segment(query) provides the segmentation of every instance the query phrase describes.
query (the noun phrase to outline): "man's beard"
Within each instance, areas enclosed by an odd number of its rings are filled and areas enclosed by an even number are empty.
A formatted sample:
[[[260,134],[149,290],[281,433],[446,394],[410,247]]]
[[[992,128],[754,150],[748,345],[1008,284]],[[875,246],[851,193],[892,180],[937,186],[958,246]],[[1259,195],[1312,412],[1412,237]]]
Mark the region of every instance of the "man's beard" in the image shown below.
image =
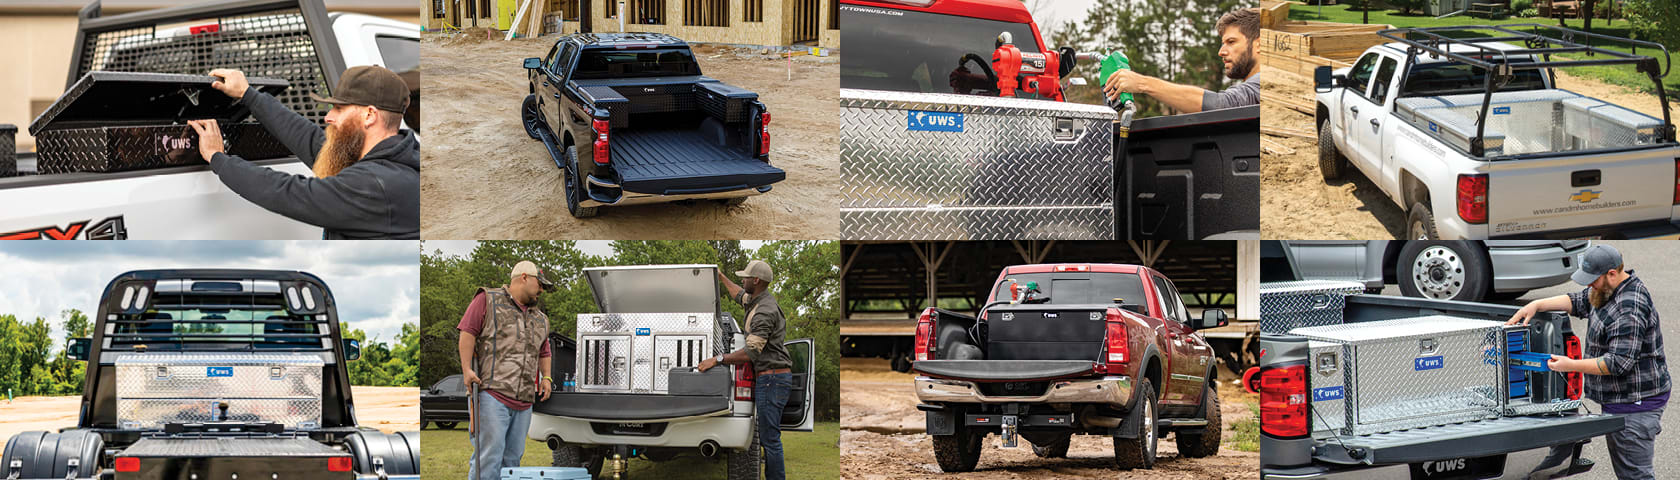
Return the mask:
[[[1250,52],[1245,52],[1238,58],[1232,61],[1232,65],[1228,68],[1224,72],[1227,77],[1235,80],[1245,80],[1250,74],[1256,66],[1254,55]]]
[[[1589,287],[1589,301],[1594,309],[1600,308],[1610,300],[1613,290],[1609,288],[1601,289],[1597,287]]]
[[[340,123],[330,124],[326,129],[326,138],[317,156],[312,170],[317,178],[324,178],[334,176],[360,159],[361,153],[366,141],[365,131]]]

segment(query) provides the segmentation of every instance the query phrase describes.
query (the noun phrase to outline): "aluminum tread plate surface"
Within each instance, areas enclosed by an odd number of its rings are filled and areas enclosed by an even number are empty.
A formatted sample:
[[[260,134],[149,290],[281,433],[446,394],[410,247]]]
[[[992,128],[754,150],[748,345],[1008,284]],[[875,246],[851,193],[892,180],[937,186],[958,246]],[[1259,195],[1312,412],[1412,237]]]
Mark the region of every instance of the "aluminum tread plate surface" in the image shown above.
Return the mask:
[[[841,89],[841,216],[843,237],[862,240],[923,239],[1112,239],[1114,234],[1113,129],[1114,111],[1104,106],[1012,98]],[[962,132],[909,130],[910,111],[962,114]],[[1058,135],[1058,123],[1067,129]]]
[[[616,314],[594,313],[578,315],[576,323],[578,347],[576,364],[582,372],[579,377],[578,388],[581,392],[645,393],[663,393],[667,391],[668,370],[695,366],[702,360],[722,353],[722,329],[712,313],[636,313]]]
[[[1345,296],[1364,292],[1364,285],[1358,282],[1325,280],[1305,280],[1286,282],[1270,282],[1261,285],[1260,292],[1261,331],[1269,333],[1287,333],[1295,328],[1341,324],[1343,320],[1342,311],[1345,305]]]
[[[199,423],[226,420],[281,423],[289,427],[304,429],[321,424],[324,361],[318,356],[303,354],[252,353],[228,354],[157,352],[119,355],[113,362],[117,370],[117,420],[124,429],[160,428],[167,423]],[[219,418],[218,403],[228,403],[227,418]]]
[[[122,456],[143,457],[309,457],[344,456],[349,454],[308,438],[142,438],[122,451]]]
[[[1346,387],[1343,393],[1346,423],[1341,432],[1358,435],[1497,417],[1504,411],[1504,336],[1502,322],[1466,319],[1441,315],[1294,329],[1289,333],[1323,343],[1313,344],[1312,378],[1318,380],[1338,366]],[[1320,365],[1317,356],[1336,348],[1327,343],[1341,346],[1340,365]],[[1320,424],[1327,427],[1333,422],[1325,421]]]

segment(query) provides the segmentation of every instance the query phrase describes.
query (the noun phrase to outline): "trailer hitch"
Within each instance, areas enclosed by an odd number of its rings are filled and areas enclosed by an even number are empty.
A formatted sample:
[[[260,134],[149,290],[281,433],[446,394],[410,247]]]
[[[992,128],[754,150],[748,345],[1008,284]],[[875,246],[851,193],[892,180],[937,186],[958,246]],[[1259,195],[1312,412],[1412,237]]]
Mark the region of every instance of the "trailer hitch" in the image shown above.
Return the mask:
[[[1013,415],[1003,415],[1001,418],[1001,435],[1003,443],[1003,448],[1015,448],[1018,444],[1017,425],[1018,421],[1018,417]]]

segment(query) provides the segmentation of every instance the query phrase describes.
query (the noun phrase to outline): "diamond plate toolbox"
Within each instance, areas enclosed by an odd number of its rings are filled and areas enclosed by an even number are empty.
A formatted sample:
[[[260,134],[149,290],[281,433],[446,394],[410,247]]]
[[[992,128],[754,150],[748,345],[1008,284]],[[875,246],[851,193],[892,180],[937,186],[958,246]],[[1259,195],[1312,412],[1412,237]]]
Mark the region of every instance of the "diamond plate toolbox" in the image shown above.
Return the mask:
[[[1362,293],[1364,289],[1363,284],[1357,282],[1320,280],[1262,283],[1260,290],[1261,331],[1269,333],[1287,333],[1295,328],[1342,324],[1342,314],[1345,304],[1345,296]]]
[[[726,348],[719,339],[723,331],[713,313],[637,313],[618,314],[596,313],[577,315],[577,383],[579,391],[591,392],[640,393],[667,393],[669,369],[696,366],[703,360],[725,352]]]
[[[1313,402],[1314,431],[1329,430],[1348,435],[1363,435],[1498,417],[1504,405],[1504,339],[1502,323],[1437,315],[1412,318],[1293,329],[1290,334],[1309,338],[1309,385]]]
[[[857,240],[982,239],[1111,239],[1115,236],[1113,129],[1115,111],[1099,105],[965,95],[841,89],[842,236]]]
[[[157,429],[168,423],[196,423],[218,421],[271,422],[299,429],[313,429],[321,423],[324,362],[317,356],[304,354],[273,354],[141,353],[121,355],[115,362],[117,370],[117,416],[122,429]],[[224,417],[218,406],[224,403],[228,406]]]

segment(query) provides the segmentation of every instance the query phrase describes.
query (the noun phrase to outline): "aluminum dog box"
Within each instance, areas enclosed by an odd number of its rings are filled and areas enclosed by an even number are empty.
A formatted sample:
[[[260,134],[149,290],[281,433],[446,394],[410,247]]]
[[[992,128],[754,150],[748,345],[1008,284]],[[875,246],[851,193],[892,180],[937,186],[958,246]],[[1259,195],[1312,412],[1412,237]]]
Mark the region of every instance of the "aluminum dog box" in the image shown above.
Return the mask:
[[[1503,323],[1433,315],[1422,317],[1294,329],[1289,333],[1309,339],[1313,409],[1318,415],[1334,416],[1337,403],[1342,405],[1341,434],[1360,435],[1500,417],[1506,396]],[[1315,427],[1336,428],[1336,421],[1315,422]],[[1338,373],[1343,382],[1339,393],[1333,390]]]
[[[1287,333],[1295,328],[1341,324],[1343,320],[1342,313],[1345,303],[1345,296],[1362,293],[1364,289],[1363,284],[1356,282],[1321,280],[1264,283],[1260,286],[1261,331],[1271,333]]]
[[[726,352],[728,348],[720,321],[734,321],[718,314],[719,295],[714,265],[659,265],[587,268],[584,273],[602,313],[579,314],[576,319],[577,341],[576,381],[579,392],[648,393],[668,393],[671,370],[697,366],[701,360]]]
[[[117,371],[117,418],[122,429],[158,429],[169,423],[197,423],[227,421],[282,424],[289,428],[305,430],[316,428],[322,419],[323,362],[319,356],[305,354],[253,353],[184,353],[154,352],[123,354],[115,360]]]
[[[250,160],[283,157],[291,153],[258,124],[243,122],[249,113],[246,107],[210,87],[215,77],[196,75],[95,71],[83,76],[29,125],[29,132],[36,137],[38,157],[37,172],[43,174],[82,172],[111,172],[203,163],[196,132],[185,122],[189,120],[216,119],[222,129],[225,150]],[[252,87],[274,96],[288,87],[285,80],[249,78]]]
[[[844,239],[872,240],[1112,239],[1115,235],[1113,124],[1116,112],[1100,105],[965,95],[841,89],[841,226]]]

